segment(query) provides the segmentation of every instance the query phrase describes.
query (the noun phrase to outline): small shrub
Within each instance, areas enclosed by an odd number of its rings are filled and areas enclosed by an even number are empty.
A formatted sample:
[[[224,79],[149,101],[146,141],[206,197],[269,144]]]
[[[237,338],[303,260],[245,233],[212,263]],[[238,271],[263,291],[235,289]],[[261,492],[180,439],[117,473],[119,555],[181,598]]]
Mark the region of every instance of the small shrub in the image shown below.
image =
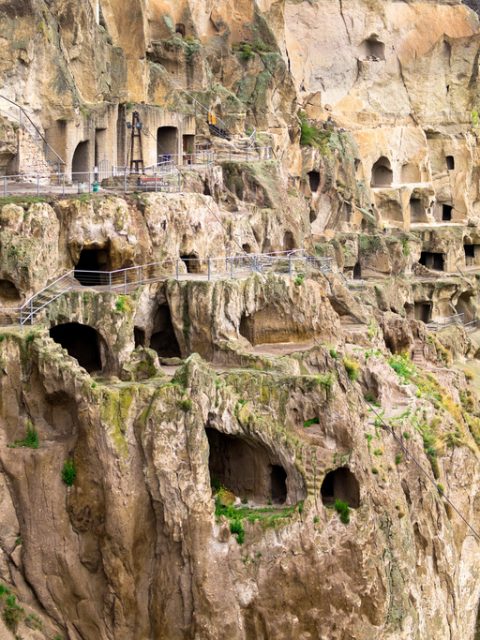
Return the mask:
[[[39,445],[39,438],[38,433],[30,421],[27,421],[27,432],[25,438],[22,440],[16,440],[13,444],[7,445],[11,448],[19,448],[23,447],[27,448],[38,449]]]
[[[338,359],[338,353],[335,348],[331,348],[329,351],[330,356],[334,359]]]
[[[318,418],[310,418],[312,419],[305,420],[303,424],[304,428],[308,428],[319,423]]]
[[[332,373],[328,373],[324,374],[318,374],[316,378],[317,378],[318,384],[323,387],[326,391],[330,391],[332,389],[334,382],[334,377]]]
[[[298,503],[298,513],[301,515],[303,513],[304,507],[304,502],[303,500]]]
[[[404,431],[403,434],[402,433],[404,439],[409,440],[410,438],[410,434],[408,432]]]
[[[5,595],[11,594],[10,593],[10,589],[4,585],[2,584],[0,584],[0,597],[2,597]]]
[[[319,518],[318,516],[314,516],[313,521],[314,524],[317,524],[319,522]]]
[[[240,57],[243,61],[247,61],[251,59],[255,56],[255,54],[251,45],[247,43],[243,43],[240,47],[239,49],[239,53]]]
[[[383,455],[383,451],[382,450],[377,448],[373,452],[374,455],[378,457]]]
[[[192,408],[193,404],[191,399],[189,398],[184,398],[179,402],[179,406],[183,412],[188,413]]]
[[[127,296],[123,295],[119,295],[116,300],[115,303],[115,310],[120,313],[124,313],[130,311],[131,307],[128,299]]]
[[[347,524],[350,522],[350,509],[348,503],[338,499],[336,499],[334,505],[335,509],[339,515],[342,523]]]
[[[358,380],[359,376],[359,363],[346,357],[342,360],[349,379],[352,381]]]
[[[34,341],[35,337],[35,333],[31,332],[27,335],[26,339],[26,343],[29,344],[30,344]]]
[[[238,544],[243,544],[245,537],[245,533],[242,521],[235,519],[230,521],[230,532],[235,535],[237,540]]]
[[[403,455],[401,454],[396,454],[395,459],[395,464],[398,465],[402,463],[403,461]]]
[[[62,479],[64,483],[68,486],[73,486],[77,474],[75,464],[73,460],[69,458],[64,464],[62,470]]]
[[[373,475],[378,475],[379,471],[376,467],[372,467],[371,471]]]
[[[408,384],[415,373],[415,367],[407,355],[394,355],[389,358],[388,362],[391,367],[397,374],[401,381]]]
[[[445,493],[445,489],[444,487],[441,483],[437,483],[437,488],[438,492],[442,497]]]
[[[300,273],[298,274],[297,274],[294,280],[294,284],[297,286],[302,286],[305,280],[305,274],[301,273]]]
[[[23,612],[24,612],[23,608],[18,605],[16,601],[16,596],[12,594],[7,596],[2,614],[3,619],[7,627],[14,632],[16,631],[19,623],[22,617]]]

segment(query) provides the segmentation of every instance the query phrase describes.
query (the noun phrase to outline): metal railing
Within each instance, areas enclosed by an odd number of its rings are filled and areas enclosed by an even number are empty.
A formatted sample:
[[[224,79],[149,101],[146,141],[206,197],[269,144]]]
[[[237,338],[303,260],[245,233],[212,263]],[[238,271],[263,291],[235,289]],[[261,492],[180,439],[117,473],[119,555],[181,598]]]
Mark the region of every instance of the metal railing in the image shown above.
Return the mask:
[[[184,280],[199,280],[210,281],[220,279],[232,279],[246,277],[254,273],[264,274],[275,273],[292,275],[314,271],[325,273],[332,271],[332,258],[316,258],[308,255],[302,249],[297,251],[260,254],[246,254],[209,258],[200,258],[187,256],[162,263],[152,263],[111,271],[71,270],[32,296],[21,307],[12,307],[0,308],[0,325],[18,324],[22,325],[33,324],[40,314],[65,293],[81,290],[86,287],[101,291],[115,292],[128,294],[140,286],[169,279]]]
[[[34,196],[59,194],[64,195],[80,194],[96,192],[100,189],[110,191],[118,191],[128,193],[139,191],[180,192],[183,186],[182,178],[176,167],[171,172],[166,169],[157,173],[136,174],[125,168],[114,167],[111,172],[111,176],[104,178],[105,182],[100,186],[98,182],[99,175],[95,172],[75,172],[70,175],[60,172],[56,173],[42,174],[37,173],[0,176],[0,197],[6,197],[10,195],[29,195]]]

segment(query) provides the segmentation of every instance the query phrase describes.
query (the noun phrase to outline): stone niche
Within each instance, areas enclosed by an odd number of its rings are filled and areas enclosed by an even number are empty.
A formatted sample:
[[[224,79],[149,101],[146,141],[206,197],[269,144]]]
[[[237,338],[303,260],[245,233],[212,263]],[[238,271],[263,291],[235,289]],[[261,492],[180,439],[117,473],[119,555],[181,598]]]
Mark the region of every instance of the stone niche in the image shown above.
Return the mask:
[[[321,495],[323,504],[327,506],[333,505],[337,499],[347,503],[351,508],[358,508],[360,505],[360,488],[359,483],[355,476],[348,467],[340,467],[327,473],[321,485]]]
[[[104,373],[106,366],[106,344],[98,332],[92,327],[73,322],[53,326],[50,330],[50,337],[56,342],[66,349],[69,355],[77,360],[80,366],[84,368],[88,373]]]
[[[265,446],[259,442],[237,436],[225,434],[213,428],[207,427],[206,432],[209,444],[209,469],[212,486],[223,486],[238,497],[260,504],[280,504],[291,503],[289,492],[289,480],[287,472],[276,456]]]

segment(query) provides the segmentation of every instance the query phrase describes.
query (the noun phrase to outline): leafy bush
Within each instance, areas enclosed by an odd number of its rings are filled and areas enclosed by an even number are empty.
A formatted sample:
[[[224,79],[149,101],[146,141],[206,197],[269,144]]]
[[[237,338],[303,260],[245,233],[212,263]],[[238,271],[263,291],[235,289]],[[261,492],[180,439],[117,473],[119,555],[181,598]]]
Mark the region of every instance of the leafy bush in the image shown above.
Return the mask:
[[[246,43],[242,43],[239,49],[239,53],[240,57],[243,61],[247,61],[254,57],[255,55],[251,44]]]
[[[318,384],[323,387],[326,391],[330,391],[332,389],[334,382],[335,378],[333,374],[331,373],[327,373],[323,374],[318,374],[316,377]]]
[[[230,520],[230,532],[235,535],[237,540],[238,544],[243,544],[245,537],[245,533],[242,521],[238,519]]]
[[[310,418],[312,419],[305,420],[303,424],[304,428],[308,428],[319,423],[318,418]]]
[[[388,362],[391,367],[397,374],[400,379],[406,384],[408,384],[415,373],[416,372],[415,367],[407,355],[394,355],[389,358]]]
[[[27,430],[25,438],[21,440],[17,440],[12,444],[7,445],[11,448],[18,448],[23,447],[35,449],[38,449],[39,445],[39,438],[38,433],[30,421],[27,421]]]
[[[402,463],[403,459],[403,455],[401,454],[396,454],[395,459],[395,464],[398,465]]]
[[[353,360],[346,357],[343,359],[343,363],[348,376],[351,381],[356,381],[359,377],[359,363]]]
[[[347,524],[350,522],[350,509],[348,503],[338,499],[336,499],[334,505],[335,509],[339,515],[342,523]]]
[[[336,349],[332,348],[329,351],[330,356],[334,359],[338,359],[338,353]]]
[[[69,458],[64,464],[62,470],[62,479],[64,483],[68,486],[73,486],[77,474],[75,464],[73,460]]]
[[[187,413],[188,412],[192,409],[192,400],[189,398],[184,398],[179,402],[179,406],[183,412]]]
[[[119,295],[116,300],[115,303],[115,308],[117,312],[122,313],[123,313],[129,310],[129,306],[127,298],[125,295]]]
[[[294,284],[297,286],[301,286],[304,282],[305,278],[305,274],[301,273],[300,273],[295,277],[294,282]]]
[[[14,632],[15,632],[22,617],[23,612],[24,612],[23,608],[18,605],[16,601],[16,596],[12,594],[7,596],[2,614],[3,619],[7,627]]]

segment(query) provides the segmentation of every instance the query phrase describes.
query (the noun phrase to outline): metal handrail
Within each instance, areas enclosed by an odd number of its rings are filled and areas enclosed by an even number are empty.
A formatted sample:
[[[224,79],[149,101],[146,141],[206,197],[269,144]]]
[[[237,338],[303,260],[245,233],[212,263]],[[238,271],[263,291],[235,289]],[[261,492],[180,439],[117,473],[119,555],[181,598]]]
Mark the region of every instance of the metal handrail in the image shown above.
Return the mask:
[[[111,271],[70,270],[33,295],[20,307],[0,308],[0,320],[10,320],[12,315],[18,315],[17,321],[22,325],[33,324],[38,315],[63,294],[86,287],[100,287],[109,291],[123,291],[127,294],[131,288],[154,282],[172,278],[179,280],[187,278],[205,279],[209,281],[215,277],[233,278],[244,273],[261,273],[269,271],[292,274],[296,272],[298,264],[306,267],[310,266],[322,273],[331,270],[332,258],[316,258],[314,263],[302,249],[292,251],[274,252],[263,254],[244,254],[220,257],[193,258],[185,257],[174,260],[174,270],[168,271],[168,265],[154,262]],[[195,271],[191,271],[192,263],[197,263],[198,267]],[[68,283],[64,288],[58,288],[62,282]]]

